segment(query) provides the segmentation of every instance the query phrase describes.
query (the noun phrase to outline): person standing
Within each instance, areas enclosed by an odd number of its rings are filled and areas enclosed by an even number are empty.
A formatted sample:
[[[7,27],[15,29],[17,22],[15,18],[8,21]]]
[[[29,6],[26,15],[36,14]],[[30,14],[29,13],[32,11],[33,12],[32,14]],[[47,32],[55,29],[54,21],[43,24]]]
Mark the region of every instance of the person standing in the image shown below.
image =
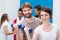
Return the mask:
[[[36,13],[35,17],[40,18],[40,14],[39,11],[43,8],[39,5],[38,5],[34,7],[34,12]]]
[[[60,39],[59,35],[60,37],[60,30],[59,26],[53,23],[50,23],[50,18],[52,17],[52,13],[51,9],[47,7],[43,7],[40,11],[40,15],[42,20],[42,24],[35,29],[34,32],[32,40],[39,40],[37,39],[42,40],[60,40],[59,37]]]
[[[14,40],[13,36],[14,32],[15,32],[9,24],[9,18],[8,14],[4,13],[6,14],[3,14],[1,18],[1,22],[0,33],[0,40]],[[12,30],[13,30],[13,31],[12,32]]]
[[[23,34],[23,40],[29,40],[29,37],[28,39],[29,36],[27,35],[31,35],[30,36],[32,39],[33,32],[36,27],[40,25],[41,25],[42,21],[41,20],[37,18],[32,16],[32,6],[27,2],[23,4],[22,9],[23,13],[25,17],[26,18],[22,21],[22,25],[25,26]],[[28,33],[30,32],[26,33],[27,31],[27,29],[28,29],[28,31],[30,27],[31,29],[32,27],[32,33]],[[27,28],[25,27],[29,27]]]
[[[16,25],[22,24],[21,23],[24,19],[23,15],[22,10],[20,7],[18,10],[18,17],[13,20],[13,24]],[[23,34],[20,35],[20,33],[22,33],[21,29],[18,28],[18,26],[14,26],[14,27],[16,31],[16,33],[14,35],[14,40],[22,40],[22,37],[19,37]]]

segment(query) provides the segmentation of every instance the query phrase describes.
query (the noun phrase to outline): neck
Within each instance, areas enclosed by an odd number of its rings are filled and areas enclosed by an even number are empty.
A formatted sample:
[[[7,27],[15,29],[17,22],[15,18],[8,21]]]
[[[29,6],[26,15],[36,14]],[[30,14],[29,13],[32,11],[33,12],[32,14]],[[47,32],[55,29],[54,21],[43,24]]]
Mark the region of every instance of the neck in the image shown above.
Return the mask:
[[[50,26],[50,22],[45,22],[47,23],[43,23],[44,27],[46,28]]]
[[[31,23],[34,22],[34,18],[32,17],[30,18],[26,18],[26,21],[30,23],[31,21]]]
[[[27,20],[31,20],[32,18],[31,16],[30,18],[26,18]]]
[[[21,18],[18,19],[21,20]]]

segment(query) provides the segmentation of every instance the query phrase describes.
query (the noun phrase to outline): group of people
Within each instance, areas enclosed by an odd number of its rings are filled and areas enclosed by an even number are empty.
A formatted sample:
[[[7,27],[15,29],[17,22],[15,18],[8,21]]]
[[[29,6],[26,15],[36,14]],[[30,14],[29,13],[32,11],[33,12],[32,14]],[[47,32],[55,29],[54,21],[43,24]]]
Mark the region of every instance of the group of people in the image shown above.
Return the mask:
[[[46,7],[42,7],[39,5],[34,8],[35,11],[37,15],[35,16],[36,17],[32,16],[32,6],[27,2],[23,4],[21,8],[19,8],[18,13],[18,18],[15,18],[13,21],[13,26],[12,28],[9,24],[9,20],[10,22],[8,14],[4,13],[1,18],[0,27],[0,40],[60,40],[60,27],[57,25],[53,23],[50,23],[50,18],[52,18],[52,10],[50,8]],[[20,30],[22,29],[17,26],[20,25],[20,24],[24,26],[25,26],[24,30]],[[31,27],[32,28],[32,32],[31,33],[28,31]]]

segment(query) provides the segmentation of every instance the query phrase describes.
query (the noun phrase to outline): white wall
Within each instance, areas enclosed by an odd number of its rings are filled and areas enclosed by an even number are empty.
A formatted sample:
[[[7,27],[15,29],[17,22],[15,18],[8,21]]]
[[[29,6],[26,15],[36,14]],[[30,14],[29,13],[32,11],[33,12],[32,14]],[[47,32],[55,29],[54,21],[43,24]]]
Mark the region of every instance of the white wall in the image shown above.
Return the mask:
[[[59,3],[60,5],[60,0],[54,0],[53,3],[53,23],[55,23],[59,25],[60,25],[60,7]]]
[[[9,13],[10,19],[11,19],[10,22],[12,22],[14,18],[18,17],[17,16],[17,12],[20,6],[20,0],[6,0],[6,12]]]
[[[10,18],[10,24],[13,20],[13,19],[17,17],[17,12],[20,6],[20,0],[0,0],[0,18],[3,13],[8,13]]]
[[[7,12],[9,15],[11,20],[10,23],[16,16],[17,18],[17,11],[20,6],[20,0],[0,0],[0,16],[1,18],[1,14],[2,14]],[[59,25],[60,23],[60,7],[59,3],[60,5],[60,0],[53,0],[53,23],[55,23]]]
[[[5,0],[0,0],[0,18],[3,12],[4,13],[6,10],[5,9],[6,7]]]

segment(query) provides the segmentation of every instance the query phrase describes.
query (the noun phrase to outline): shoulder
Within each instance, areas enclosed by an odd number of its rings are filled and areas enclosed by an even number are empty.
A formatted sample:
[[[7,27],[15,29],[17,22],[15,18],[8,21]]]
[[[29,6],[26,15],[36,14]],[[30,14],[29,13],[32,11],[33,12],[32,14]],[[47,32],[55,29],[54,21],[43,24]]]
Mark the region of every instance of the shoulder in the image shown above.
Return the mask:
[[[34,17],[33,17],[35,20],[42,21],[41,19]]]
[[[21,24],[25,24],[26,23],[26,19],[23,18],[22,22],[21,23]]]
[[[18,18],[15,18],[13,21],[14,25],[15,23],[16,25]]]
[[[3,24],[7,25],[8,23],[8,21],[5,21]]]
[[[42,20],[38,18],[34,17],[33,17],[37,23],[42,24]]]
[[[16,21],[17,21],[17,19],[16,17],[13,21],[13,22]]]
[[[24,17],[20,18],[24,20]]]
[[[59,25],[53,23],[52,26],[54,27],[58,27]]]
[[[34,32],[39,32],[41,27],[41,25],[39,25],[39,26],[35,28]]]
[[[2,25],[3,27],[8,26],[8,22],[6,21],[5,22],[4,21]]]
[[[59,25],[53,23],[52,25],[54,26],[52,27],[58,30],[60,29]]]

